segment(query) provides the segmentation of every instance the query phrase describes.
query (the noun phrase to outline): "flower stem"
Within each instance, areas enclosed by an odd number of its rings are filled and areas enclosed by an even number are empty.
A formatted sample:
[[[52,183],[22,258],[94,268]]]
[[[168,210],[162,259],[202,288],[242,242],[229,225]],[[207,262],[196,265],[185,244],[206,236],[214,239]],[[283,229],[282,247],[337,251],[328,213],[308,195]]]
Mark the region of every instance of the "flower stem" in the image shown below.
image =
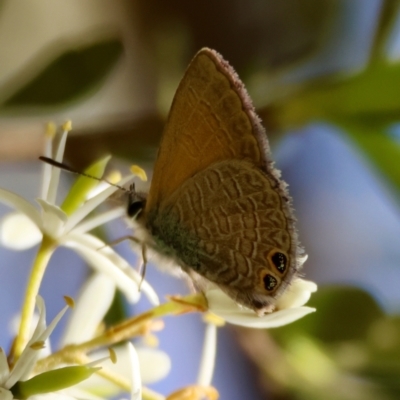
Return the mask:
[[[53,368],[62,363],[69,362],[73,363],[77,361],[76,357],[83,353],[85,353],[100,347],[109,346],[145,333],[148,329],[148,325],[152,319],[164,317],[168,315],[178,315],[190,312],[203,312],[207,310],[207,305],[205,297],[200,293],[183,297],[171,296],[169,301],[139,315],[128,319],[108,329],[103,333],[92,339],[82,343],[69,345],[45,358],[38,361],[34,372],[38,373]]]
[[[25,294],[25,298],[22,307],[19,331],[14,344],[12,358],[16,361],[21,354],[28,341],[30,336],[31,324],[35,305],[36,297],[39,291],[40,285],[49,260],[55,248],[55,244],[53,240],[45,235],[43,239],[32,267]]]

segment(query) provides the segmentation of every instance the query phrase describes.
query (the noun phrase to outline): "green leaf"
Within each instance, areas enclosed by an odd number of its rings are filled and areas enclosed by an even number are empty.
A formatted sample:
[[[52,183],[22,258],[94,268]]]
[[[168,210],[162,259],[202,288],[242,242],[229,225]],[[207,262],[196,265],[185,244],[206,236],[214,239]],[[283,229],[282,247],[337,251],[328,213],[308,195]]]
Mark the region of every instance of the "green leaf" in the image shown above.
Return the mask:
[[[109,309],[104,317],[104,321],[107,327],[115,325],[121,322],[126,319],[128,315],[126,309],[123,296],[118,289],[115,293],[113,301]]]
[[[345,286],[320,287],[313,295],[307,305],[316,308],[316,312],[300,320],[293,324],[282,327],[270,332],[279,340],[292,337],[298,335],[307,335],[318,339],[324,342],[334,342],[364,338],[368,329],[374,322],[378,318],[382,317],[383,313],[373,298],[366,292],[358,288]]]
[[[37,394],[48,393],[61,390],[77,384],[89,378],[92,374],[100,369],[86,366],[70,366],[45,372],[34,377],[26,381],[17,382],[11,389],[11,391],[15,397],[22,400]]]
[[[71,101],[93,89],[101,83],[118,60],[122,52],[123,48],[121,41],[117,39],[106,40],[81,49],[76,49],[67,51],[55,59],[29,83],[6,100],[2,107],[6,108],[24,106],[56,106]]]
[[[97,186],[99,182],[95,179],[86,176],[80,175],[77,179],[71,188],[64,201],[60,208],[68,215],[71,215],[77,208],[81,206],[86,199],[88,193],[92,190]],[[85,170],[84,173],[91,176],[95,178],[101,178],[103,175],[108,162],[112,157],[108,156],[94,163]]]
[[[400,74],[400,63],[393,64],[385,63],[374,63],[360,73],[341,79],[337,77],[313,83],[282,103],[273,104],[261,112],[265,116],[266,124],[272,127],[283,129],[301,126],[312,120],[334,120],[351,119],[360,122],[388,123],[400,119]]]

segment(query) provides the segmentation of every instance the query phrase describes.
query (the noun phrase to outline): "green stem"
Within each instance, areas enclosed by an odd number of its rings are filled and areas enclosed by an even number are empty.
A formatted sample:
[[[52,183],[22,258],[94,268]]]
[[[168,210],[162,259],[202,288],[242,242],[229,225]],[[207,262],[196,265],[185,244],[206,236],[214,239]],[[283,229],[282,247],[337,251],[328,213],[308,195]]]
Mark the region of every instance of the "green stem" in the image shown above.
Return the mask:
[[[176,315],[191,312],[203,312],[207,310],[207,305],[205,297],[201,293],[190,295],[183,297],[171,297],[169,301],[139,315],[128,319],[108,329],[103,333],[92,339],[82,343],[69,345],[45,358],[38,361],[35,368],[35,372],[38,373],[54,368],[61,363],[76,362],[76,357],[87,352],[103,346],[109,346],[132,338],[142,334],[147,330],[146,326],[152,319],[159,318],[169,315]]]
[[[23,304],[21,314],[21,318],[18,336],[16,338],[13,349],[14,362],[19,358],[30,337],[31,326],[35,305],[36,297],[39,291],[40,285],[49,260],[55,248],[55,242],[50,238],[43,235],[43,239],[32,267],[25,294],[25,298]]]

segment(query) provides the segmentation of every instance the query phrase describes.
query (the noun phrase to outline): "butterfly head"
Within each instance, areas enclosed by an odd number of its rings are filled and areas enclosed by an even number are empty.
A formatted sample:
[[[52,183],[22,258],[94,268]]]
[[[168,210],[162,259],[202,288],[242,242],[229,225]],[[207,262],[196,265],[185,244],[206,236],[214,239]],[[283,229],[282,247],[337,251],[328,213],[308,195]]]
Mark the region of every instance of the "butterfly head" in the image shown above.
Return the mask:
[[[137,219],[141,217],[145,208],[147,195],[145,193],[137,192],[136,191],[134,185],[132,185],[130,189],[129,194],[127,210],[127,215],[132,218]]]

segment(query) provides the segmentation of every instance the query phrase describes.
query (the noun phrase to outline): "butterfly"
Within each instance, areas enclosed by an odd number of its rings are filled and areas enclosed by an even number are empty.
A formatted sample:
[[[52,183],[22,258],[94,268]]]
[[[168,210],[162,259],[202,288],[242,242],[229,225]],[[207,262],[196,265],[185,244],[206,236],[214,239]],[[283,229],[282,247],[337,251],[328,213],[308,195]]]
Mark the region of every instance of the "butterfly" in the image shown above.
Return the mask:
[[[174,97],[159,148],[150,189],[147,197],[137,194],[130,203],[129,213],[136,216],[136,221],[146,232],[146,245],[173,260],[192,278],[195,285],[201,289],[215,284],[238,303],[255,311],[260,315],[272,311],[276,300],[285,290],[298,273],[303,250],[299,245],[292,207],[286,183],[281,180],[279,171],[274,167],[267,137],[244,86],[232,67],[214,50],[204,47],[194,57],[181,81]]]

